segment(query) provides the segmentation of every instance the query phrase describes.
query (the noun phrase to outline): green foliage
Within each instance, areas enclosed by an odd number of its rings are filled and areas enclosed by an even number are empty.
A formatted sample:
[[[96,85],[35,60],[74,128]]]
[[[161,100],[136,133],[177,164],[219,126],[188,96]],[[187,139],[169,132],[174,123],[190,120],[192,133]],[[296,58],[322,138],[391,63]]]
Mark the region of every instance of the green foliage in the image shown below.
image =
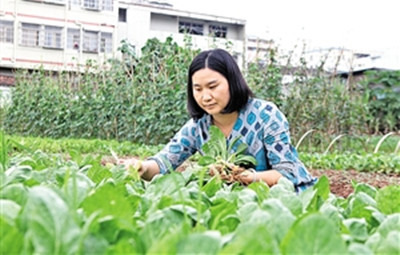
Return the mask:
[[[210,138],[208,142],[203,145],[202,149],[205,154],[201,156],[199,160],[199,164],[205,166],[212,164],[221,164],[222,166],[230,164],[249,166],[253,166],[256,165],[256,161],[254,157],[244,154],[248,146],[244,143],[240,143],[240,138],[239,136],[235,138],[227,145],[227,141],[224,135],[220,129],[215,126],[210,126]]]
[[[150,182],[132,179],[127,175],[120,175],[118,167],[101,166],[94,157],[84,165],[72,160],[65,160],[61,157],[42,153],[25,153],[10,156],[11,165],[5,172],[6,182],[0,184],[0,221],[2,228],[0,235],[0,252],[6,254],[22,253],[65,254],[100,254],[121,253],[125,254],[180,253],[244,254],[261,252],[279,254],[319,254],[332,253],[345,254],[360,251],[364,254],[396,254],[400,252],[398,240],[400,236],[399,191],[398,185],[377,190],[364,184],[356,184],[354,193],[347,198],[339,198],[329,192],[329,183],[324,177],[312,188],[296,195],[288,180],[282,179],[270,189],[263,183],[254,183],[248,187],[215,183],[215,178],[208,179],[205,183],[198,181],[203,172],[198,170],[200,166],[194,165],[183,172],[178,172],[156,177]],[[17,169],[28,169],[23,172]]]
[[[282,79],[282,69],[279,65],[276,59],[276,49],[269,49],[264,59],[258,59],[254,62],[249,63],[247,70],[245,79],[250,87],[254,92],[256,97],[264,99],[273,102],[279,106],[281,106],[283,102]]]
[[[33,136],[84,138],[91,138],[125,140],[153,144],[165,143],[188,118],[186,111],[186,93],[187,69],[191,60],[198,51],[180,47],[168,37],[164,43],[156,39],[150,39],[142,49],[141,59],[136,58],[128,44],[124,42],[120,49],[124,54],[123,63],[116,60],[110,60],[102,65],[98,65],[93,61],[89,61],[84,68],[83,72],[64,72],[57,74],[53,74],[40,69],[32,73],[24,72],[18,73],[12,103],[6,117],[5,122],[6,129],[14,133]]]
[[[368,112],[364,102],[364,98],[360,95],[353,93],[347,85],[339,80],[329,79],[320,72],[317,77],[303,74],[299,71],[294,82],[288,86],[288,92],[283,105],[282,110],[286,115],[290,123],[292,132],[298,137],[312,129],[320,130],[325,135],[346,133],[351,134],[363,134],[367,132],[364,125]]]
[[[14,155],[20,153],[33,153],[39,151],[50,154],[61,154],[65,157],[69,157],[83,165],[87,162],[97,157],[112,158],[110,150],[114,151],[118,156],[137,156],[143,158],[153,155],[162,149],[163,145],[152,146],[148,145],[142,145],[129,142],[119,142],[115,140],[85,139],[56,139],[32,137],[24,137],[3,135],[3,142],[6,142],[7,146],[3,146],[1,162],[8,166],[9,159],[9,155]],[[387,148],[383,148],[377,153],[373,153],[374,148],[380,137],[372,137],[369,141],[373,146],[368,145],[367,149],[357,143],[349,144],[346,142],[340,147],[327,153],[315,152],[304,152],[299,153],[299,157],[308,168],[317,169],[332,169],[343,170],[352,169],[360,171],[366,171],[392,173],[399,173],[400,165],[400,155],[392,153],[398,140],[395,136],[393,140],[382,145],[388,146]],[[211,164],[216,161],[214,157],[202,156],[195,154],[190,160],[197,161],[203,165]],[[225,141],[219,146],[226,146]],[[208,153],[211,155],[217,154]],[[0,142],[2,141],[0,135]]]
[[[341,170],[354,169],[360,171],[382,172],[385,173],[400,173],[400,155],[381,153],[332,153],[328,154],[314,153],[302,153],[299,155],[301,160],[305,163],[308,168],[313,169],[332,169]]]
[[[41,69],[32,72],[24,71],[18,72],[16,78],[16,86],[12,94],[12,103],[0,109],[0,124],[10,133],[28,136],[106,139],[151,144],[164,144],[189,118],[186,109],[186,97],[187,69],[192,59],[200,51],[193,48],[191,37],[187,36],[183,47],[178,46],[170,37],[162,42],[157,39],[149,39],[138,57],[133,46],[126,41],[122,41],[118,50],[123,54],[122,60],[110,59],[103,63],[97,63],[92,60],[81,66],[76,71],[55,73]],[[264,57],[243,67],[246,80],[256,96],[276,103],[285,114],[289,122],[293,140],[297,140],[310,129],[317,130],[315,145],[328,142],[331,137],[343,134],[355,136],[372,133],[395,131],[399,129],[399,72],[368,72],[363,87],[329,76],[323,71],[324,61],[314,69],[309,68],[303,57],[299,65],[293,66],[289,59],[285,66],[280,65],[277,56],[278,49],[270,49]],[[293,82],[282,84],[284,76],[293,78]],[[231,46],[228,41],[224,48],[231,51]]]
[[[400,71],[368,71],[365,78],[362,83],[368,102],[368,106],[370,113],[368,121],[371,130],[377,132],[382,132],[386,133],[393,130],[400,130]]]
[[[132,143],[127,141],[121,142],[114,140],[86,139],[79,139],[67,138],[57,139],[33,137],[23,137],[13,135],[15,136],[4,136],[11,141],[16,141],[12,144],[15,146],[9,146],[9,153],[26,152],[43,151],[47,153],[69,154],[75,160],[83,159],[85,154],[99,155],[103,156],[106,155],[111,156],[110,149],[116,152],[117,155],[124,156],[128,155],[132,156],[133,155],[144,157],[153,155],[161,149],[164,145],[144,145]]]

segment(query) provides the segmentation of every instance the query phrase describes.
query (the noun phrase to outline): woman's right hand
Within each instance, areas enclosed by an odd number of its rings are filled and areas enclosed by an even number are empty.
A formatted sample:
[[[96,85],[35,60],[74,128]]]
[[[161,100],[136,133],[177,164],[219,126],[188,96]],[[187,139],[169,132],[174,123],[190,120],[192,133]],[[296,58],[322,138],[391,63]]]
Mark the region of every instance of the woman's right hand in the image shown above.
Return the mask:
[[[129,158],[127,159],[119,159],[118,163],[119,165],[123,165],[124,167],[127,171],[133,170],[138,172],[141,177],[144,173],[142,165],[142,161],[138,159],[134,158]]]
[[[127,171],[131,171],[133,170],[138,172],[140,177],[144,179],[149,181],[150,180],[156,175],[160,173],[160,170],[158,165],[156,161],[154,160],[144,160],[144,161],[134,158],[130,158],[126,159],[120,159],[118,160],[118,164],[123,165]]]

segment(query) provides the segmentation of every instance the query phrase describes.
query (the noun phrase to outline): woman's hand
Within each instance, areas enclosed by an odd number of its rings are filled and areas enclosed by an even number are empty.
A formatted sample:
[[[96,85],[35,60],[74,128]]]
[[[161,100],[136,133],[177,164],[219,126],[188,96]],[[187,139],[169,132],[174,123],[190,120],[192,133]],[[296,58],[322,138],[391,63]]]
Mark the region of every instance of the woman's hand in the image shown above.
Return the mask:
[[[253,169],[249,170],[246,170],[241,173],[238,177],[239,181],[244,184],[247,185],[248,185],[256,181],[257,181],[257,174],[255,170]]]
[[[128,158],[130,159],[119,159],[118,162],[119,165],[123,165],[126,170],[129,171],[137,171],[141,177],[143,175],[145,171],[144,170],[143,165],[141,160],[133,158]]]
[[[118,164],[123,165],[127,171],[137,171],[140,177],[144,179],[149,181],[150,180],[156,175],[160,173],[160,170],[158,164],[153,160],[144,160],[144,161],[134,158],[130,158],[128,159],[120,159],[118,160]]]

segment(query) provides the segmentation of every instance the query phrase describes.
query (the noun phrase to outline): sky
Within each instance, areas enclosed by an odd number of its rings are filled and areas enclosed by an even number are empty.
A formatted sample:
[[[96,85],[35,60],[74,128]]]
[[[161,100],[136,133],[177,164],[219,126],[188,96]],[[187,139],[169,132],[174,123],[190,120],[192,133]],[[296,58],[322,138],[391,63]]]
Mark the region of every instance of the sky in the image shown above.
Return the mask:
[[[281,47],[290,47],[301,44],[311,49],[316,48],[341,47],[357,51],[364,51],[389,55],[398,55],[400,60],[400,2],[396,0],[268,0],[199,0],[195,1],[189,0],[168,0],[175,8],[197,12],[247,20],[247,34],[272,39]]]

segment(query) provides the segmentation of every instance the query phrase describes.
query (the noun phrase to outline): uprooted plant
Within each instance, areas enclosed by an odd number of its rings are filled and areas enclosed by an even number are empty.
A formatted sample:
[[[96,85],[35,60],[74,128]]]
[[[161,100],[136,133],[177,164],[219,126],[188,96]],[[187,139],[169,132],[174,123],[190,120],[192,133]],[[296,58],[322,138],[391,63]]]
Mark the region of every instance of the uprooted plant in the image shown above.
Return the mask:
[[[256,166],[256,160],[253,156],[244,154],[248,146],[244,143],[240,142],[240,136],[236,137],[228,144],[222,131],[217,126],[210,126],[210,139],[202,147],[203,154],[198,161],[199,165],[207,167],[211,176],[215,175],[220,176],[220,178],[228,183],[239,181],[239,175],[251,167]]]

